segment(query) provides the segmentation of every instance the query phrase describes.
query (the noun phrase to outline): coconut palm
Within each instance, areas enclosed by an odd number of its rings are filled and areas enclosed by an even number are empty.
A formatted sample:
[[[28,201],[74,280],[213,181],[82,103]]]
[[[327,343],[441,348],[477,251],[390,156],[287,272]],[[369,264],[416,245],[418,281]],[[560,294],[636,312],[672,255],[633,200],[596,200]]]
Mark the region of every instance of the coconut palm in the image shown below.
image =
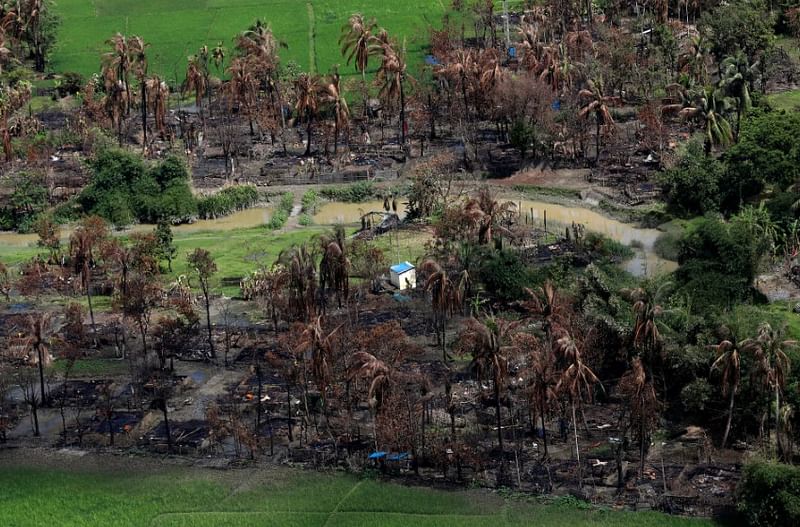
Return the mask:
[[[342,56],[346,58],[346,62],[348,65],[352,62],[356,70],[360,72],[365,91],[364,96],[364,112],[366,115],[368,106],[366,86],[366,73],[369,63],[369,57],[374,51],[371,46],[373,34],[377,26],[375,19],[365,20],[363,15],[359,13],[355,13],[349,17],[348,22],[342,28],[342,34],[339,40]]]
[[[689,43],[688,49],[683,53],[679,59],[679,67],[680,71],[688,75],[697,83],[701,85],[707,84],[709,79],[708,70],[708,63],[711,53],[709,43],[701,36],[696,37],[692,37]]]
[[[738,49],[735,54],[724,59],[720,66],[722,72],[720,82],[720,87],[730,96],[736,100],[736,135],[739,132],[741,116],[752,108],[752,103],[750,93],[750,89],[753,79],[757,73],[758,63],[751,65],[745,53]]]
[[[555,388],[556,393],[564,394],[570,399],[571,413],[578,470],[579,486],[582,487],[582,471],[578,439],[576,413],[576,404],[580,405],[585,401],[591,401],[593,386],[600,383],[599,379],[587,364],[583,360],[583,354],[580,343],[568,331],[563,331],[561,336],[557,339],[555,348],[560,358],[561,362],[565,364],[565,368],[561,373]]]
[[[459,337],[458,351],[462,354],[469,354],[472,358],[471,367],[477,374],[479,381],[488,378],[492,379],[499,449],[503,452],[503,441],[501,411],[501,396],[504,391],[508,368],[509,356],[515,348],[511,344],[511,338],[520,324],[519,320],[512,322],[500,319],[493,316],[487,316],[481,321],[473,317],[468,320]]]
[[[614,125],[614,120],[610,111],[610,107],[619,102],[619,98],[605,95],[604,90],[604,83],[602,78],[593,79],[587,80],[587,87],[579,91],[579,96],[586,102],[579,112],[579,116],[583,118],[594,117],[596,124],[596,153],[595,162],[599,161],[601,134],[601,127],[606,127],[611,130]]]
[[[693,94],[692,100],[679,112],[681,118],[699,123],[704,132],[704,145],[706,154],[710,155],[713,146],[717,145],[724,146],[730,144],[733,139],[733,130],[725,115],[730,107],[728,101],[720,91],[711,88],[706,88]]]
[[[341,78],[337,71],[334,71],[329,80],[323,84],[321,97],[323,102],[331,105],[334,116],[334,153],[337,153],[340,132],[349,130],[349,109],[341,88]]]
[[[775,413],[776,441],[780,452],[781,445],[780,436],[780,422],[781,396],[786,385],[786,379],[792,366],[786,351],[796,345],[796,341],[784,339],[784,328],[774,328],[767,322],[760,324],[756,337],[748,339],[741,344],[742,348],[752,353],[755,359],[754,380],[758,385],[774,393]]]
[[[470,279],[467,270],[451,275],[444,267],[434,260],[429,259],[423,262],[420,267],[420,271],[426,278],[423,289],[431,294],[431,303],[434,316],[434,323],[442,348],[443,360],[448,361],[446,346],[446,324],[449,317],[462,308],[466,291],[469,287]]]
[[[711,367],[712,370],[718,370],[722,373],[721,380],[722,390],[723,396],[729,397],[728,413],[726,425],[721,445],[721,448],[725,448],[730,430],[734,409],[735,396],[739,387],[741,367],[740,347],[734,337],[723,340],[716,345],[710,347],[716,352],[717,357]]]

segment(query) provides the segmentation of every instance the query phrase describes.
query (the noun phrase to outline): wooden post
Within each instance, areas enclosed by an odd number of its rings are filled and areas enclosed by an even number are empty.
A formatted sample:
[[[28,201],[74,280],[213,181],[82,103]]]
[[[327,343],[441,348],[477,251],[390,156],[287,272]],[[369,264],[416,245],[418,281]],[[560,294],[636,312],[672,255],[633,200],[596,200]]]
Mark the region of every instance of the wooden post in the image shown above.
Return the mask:
[[[546,234],[547,232],[547,215],[546,208],[543,212],[544,230]]]

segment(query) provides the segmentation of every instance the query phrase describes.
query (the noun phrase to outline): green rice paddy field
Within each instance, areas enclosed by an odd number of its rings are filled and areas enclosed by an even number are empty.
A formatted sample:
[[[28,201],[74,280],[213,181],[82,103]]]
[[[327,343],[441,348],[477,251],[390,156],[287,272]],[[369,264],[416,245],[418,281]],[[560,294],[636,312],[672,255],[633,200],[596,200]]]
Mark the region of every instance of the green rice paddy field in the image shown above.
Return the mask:
[[[187,56],[194,54],[202,44],[212,47],[221,41],[231,54],[234,36],[244,30],[258,18],[269,21],[276,37],[289,46],[281,51],[283,62],[294,61],[304,70],[325,73],[335,64],[342,64],[342,72],[353,72],[352,67],[345,69],[338,44],[341,28],[351,14],[357,11],[376,18],[380,24],[399,38],[405,38],[410,57],[415,61],[420,61],[429,24],[439,24],[447,0],[404,0],[392,2],[372,0],[68,0],[57,0],[56,9],[62,18],[57,47],[51,66],[54,71],[75,71],[88,75],[97,71],[105,41],[118,31],[128,35],[140,35],[150,44],[149,61],[153,70],[171,80],[183,78]]]
[[[0,525],[8,527],[38,527],[44,525],[75,526],[234,527],[242,526],[319,527],[406,527],[452,527],[559,526],[714,527],[712,521],[673,517],[651,512],[619,512],[584,507],[569,499],[547,504],[503,499],[484,491],[441,491],[356,479],[352,476],[319,474],[286,469],[250,469],[226,471],[168,467],[156,471],[140,469],[110,471],[106,469],[48,470],[0,463]]]

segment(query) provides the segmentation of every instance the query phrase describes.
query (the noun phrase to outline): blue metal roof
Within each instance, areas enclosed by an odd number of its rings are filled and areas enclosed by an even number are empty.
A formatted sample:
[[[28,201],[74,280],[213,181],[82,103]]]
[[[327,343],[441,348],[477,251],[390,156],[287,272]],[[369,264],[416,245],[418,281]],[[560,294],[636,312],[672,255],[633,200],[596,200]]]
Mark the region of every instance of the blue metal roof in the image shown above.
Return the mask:
[[[413,269],[415,269],[414,265],[408,262],[404,262],[397,264],[390,267],[390,270],[398,274],[401,274]]]

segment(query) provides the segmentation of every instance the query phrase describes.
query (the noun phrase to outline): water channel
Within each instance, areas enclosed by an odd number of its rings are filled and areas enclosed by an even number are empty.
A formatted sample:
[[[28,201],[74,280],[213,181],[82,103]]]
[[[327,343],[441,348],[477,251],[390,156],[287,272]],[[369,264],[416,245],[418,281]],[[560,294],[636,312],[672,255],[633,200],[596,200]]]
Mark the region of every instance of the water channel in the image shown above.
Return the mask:
[[[548,231],[561,232],[574,222],[586,225],[587,229],[601,234],[627,245],[635,244],[636,255],[622,264],[625,269],[635,275],[651,275],[674,270],[678,265],[674,262],[665,260],[656,255],[653,248],[660,233],[657,229],[643,229],[615,220],[583,207],[560,205],[530,200],[516,200],[515,204],[521,208],[521,213],[533,218],[533,223],[543,226],[546,210]],[[261,226],[269,220],[271,208],[267,206],[259,206],[216,219],[198,220],[193,223],[173,227],[175,234],[205,231],[223,231]],[[358,224],[363,213],[384,211],[382,200],[375,200],[361,203],[328,202],[321,205],[314,217],[315,224],[330,225],[339,223]],[[21,234],[10,232],[0,232],[0,245],[21,247],[34,245],[38,238],[36,234]],[[143,232],[152,230],[155,226],[142,224],[134,226],[122,232]],[[61,233],[65,239],[71,234],[72,226],[64,226]],[[405,217],[405,204],[398,201],[400,218]]]

